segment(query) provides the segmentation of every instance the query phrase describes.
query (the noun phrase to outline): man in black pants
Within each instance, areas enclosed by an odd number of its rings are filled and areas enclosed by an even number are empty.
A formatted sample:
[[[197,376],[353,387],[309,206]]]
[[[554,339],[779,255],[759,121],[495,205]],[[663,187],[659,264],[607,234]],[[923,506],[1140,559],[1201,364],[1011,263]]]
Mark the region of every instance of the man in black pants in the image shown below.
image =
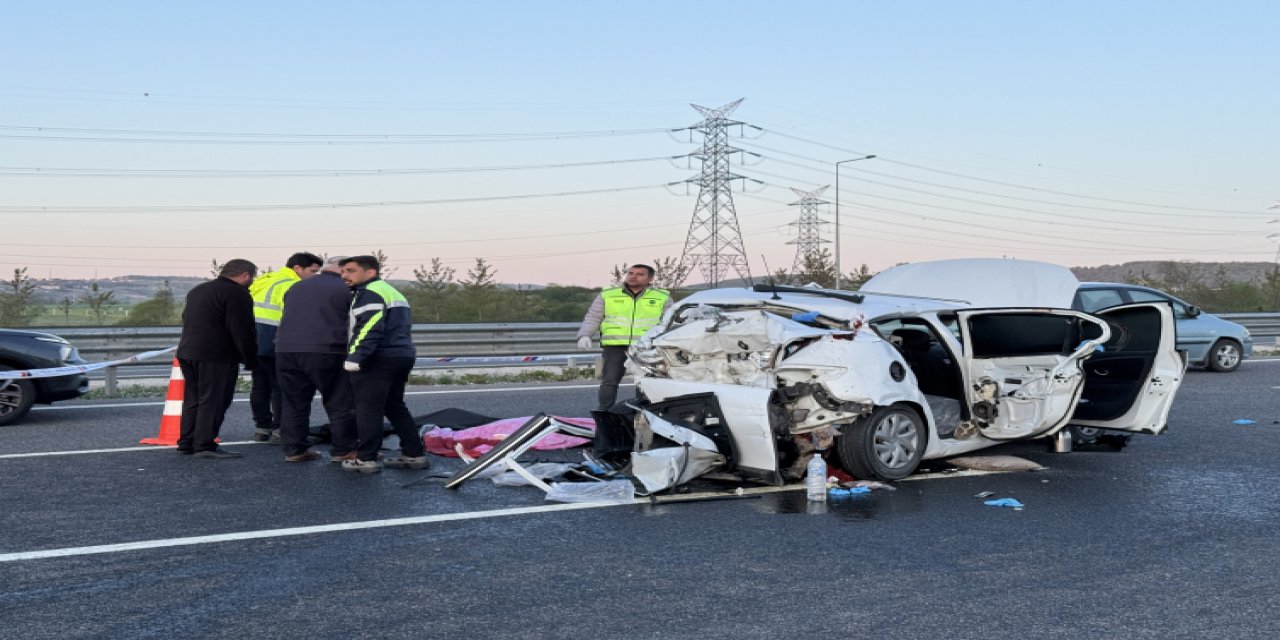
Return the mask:
[[[374,473],[381,470],[377,452],[381,449],[383,416],[389,419],[399,439],[401,454],[385,461],[386,467],[424,469],[429,465],[416,425],[403,400],[405,386],[416,359],[416,350],[412,341],[410,308],[404,296],[380,278],[380,265],[376,257],[364,255],[347,258],[341,262],[341,278],[354,291],[349,313],[351,333],[344,369],[350,373],[355,395],[357,431],[357,459],[342,461],[342,470]]]
[[[275,337],[283,314],[283,298],[291,287],[301,281],[311,277],[320,270],[324,260],[313,254],[299,251],[286,260],[285,267],[258,277],[249,286],[250,293],[253,297],[258,349],[257,355],[261,365],[253,370],[249,402],[255,425],[254,441],[281,444],[279,430],[282,417],[282,398],[280,384],[277,378],[275,356]]]
[[[257,267],[248,260],[232,259],[225,264],[216,279],[196,286],[188,293],[182,317],[182,330],[176,354],[185,382],[178,452],[202,458],[237,458],[242,454],[221,450],[215,443],[227,409],[232,401],[241,361],[249,371],[258,365],[252,299],[247,288],[256,275]]]
[[[344,370],[348,332],[348,309],[352,294],[340,276],[340,263],[346,257],[330,257],[324,264],[319,274],[294,284],[284,296],[283,314],[275,338],[274,352],[283,407],[280,433],[286,462],[301,462],[319,459],[320,455],[309,448],[309,420],[312,400],[318,389],[329,421],[331,438],[330,462],[355,461],[357,444],[353,394],[348,374]]]

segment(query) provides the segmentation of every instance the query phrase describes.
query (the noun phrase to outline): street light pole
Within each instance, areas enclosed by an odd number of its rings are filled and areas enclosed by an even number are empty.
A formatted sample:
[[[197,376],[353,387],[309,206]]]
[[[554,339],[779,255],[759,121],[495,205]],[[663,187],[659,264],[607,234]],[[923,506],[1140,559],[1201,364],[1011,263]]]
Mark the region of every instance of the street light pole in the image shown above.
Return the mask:
[[[835,269],[836,273],[835,278],[835,288],[840,289],[842,276],[840,238],[840,189],[839,182],[840,174],[839,170],[841,164],[863,160],[872,159],[877,156],[873,154],[860,157],[835,162]]]

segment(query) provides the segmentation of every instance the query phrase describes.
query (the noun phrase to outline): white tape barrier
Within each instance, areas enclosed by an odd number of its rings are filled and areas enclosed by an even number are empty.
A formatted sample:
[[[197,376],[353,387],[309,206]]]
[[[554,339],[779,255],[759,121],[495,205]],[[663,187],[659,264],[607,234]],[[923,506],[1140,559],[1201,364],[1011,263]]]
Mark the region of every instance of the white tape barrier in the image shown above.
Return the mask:
[[[50,368],[25,370],[0,370],[0,380],[13,379],[50,378],[89,372],[114,366],[133,363],[165,355],[171,354],[176,350],[176,346],[165,349],[142,353],[118,360],[97,363]]]

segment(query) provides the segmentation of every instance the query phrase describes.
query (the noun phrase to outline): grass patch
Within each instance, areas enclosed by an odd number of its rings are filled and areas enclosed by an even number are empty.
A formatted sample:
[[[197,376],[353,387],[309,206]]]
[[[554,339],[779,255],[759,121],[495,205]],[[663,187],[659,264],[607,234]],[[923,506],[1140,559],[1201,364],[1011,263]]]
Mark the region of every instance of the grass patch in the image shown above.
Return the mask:
[[[119,399],[165,397],[168,386],[134,385],[117,386],[117,393],[109,394],[105,388],[94,388],[80,398],[82,399],[92,400],[109,399]]]
[[[566,368],[556,371],[536,370],[512,374],[454,373],[448,372],[437,374],[415,374],[410,376],[408,384],[421,386],[444,385],[476,385],[506,383],[553,382],[584,380],[595,379],[594,368]]]

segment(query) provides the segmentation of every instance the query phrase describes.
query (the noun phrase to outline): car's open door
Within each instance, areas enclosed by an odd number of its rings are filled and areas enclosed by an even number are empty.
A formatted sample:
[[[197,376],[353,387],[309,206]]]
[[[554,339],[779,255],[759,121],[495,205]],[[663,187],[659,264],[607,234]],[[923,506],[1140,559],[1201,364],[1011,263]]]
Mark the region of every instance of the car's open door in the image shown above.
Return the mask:
[[[1111,326],[1111,337],[1104,345],[1104,349],[1085,364],[1085,387],[1070,423],[1076,425],[1153,434],[1162,432],[1176,391],[1185,376],[1186,354],[1176,349],[1176,329],[1172,306],[1164,303],[1137,303],[1095,312]]]
[[[1110,334],[1109,326],[1097,318],[1076,311],[1038,308],[1003,308],[957,311],[964,351],[964,401],[968,405],[974,426],[985,437],[1004,440],[1046,435],[1064,426],[1075,409],[1083,387],[1084,375],[1082,364]]]

